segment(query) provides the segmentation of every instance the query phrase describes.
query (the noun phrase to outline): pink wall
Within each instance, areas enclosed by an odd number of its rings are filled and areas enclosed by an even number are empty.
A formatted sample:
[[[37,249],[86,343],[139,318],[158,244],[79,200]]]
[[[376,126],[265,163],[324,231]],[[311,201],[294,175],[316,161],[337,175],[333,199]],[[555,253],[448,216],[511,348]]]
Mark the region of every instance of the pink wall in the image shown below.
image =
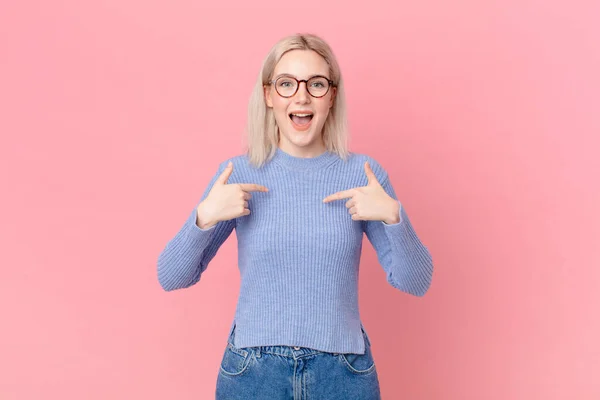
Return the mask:
[[[259,1],[204,5],[202,1],[159,2],[111,0],[89,2],[4,1],[0,5],[0,131],[2,135],[2,254],[0,286],[0,399],[213,399],[218,368],[237,299],[239,285],[235,234],[226,242],[199,284],[190,289],[165,294],[158,285],[155,272],[158,253],[186,219],[220,161],[240,153],[248,98],[263,56],[277,39],[300,30],[320,34],[331,43],[341,62],[346,82],[352,132],[351,150],[373,155],[385,166],[420,236],[431,251],[436,269],[431,290],[423,299],[409,296],[390,287],[370,245],[364,247],[360,288],[362,318],[372,338],[384,399],[496,400],[531,399],[600,399],[600,254],[600,167],[597,154],[600,147],[600,35],[598,2],[521,1],[383,2],[378,0],[337,6],[320,2],[290,3]]]

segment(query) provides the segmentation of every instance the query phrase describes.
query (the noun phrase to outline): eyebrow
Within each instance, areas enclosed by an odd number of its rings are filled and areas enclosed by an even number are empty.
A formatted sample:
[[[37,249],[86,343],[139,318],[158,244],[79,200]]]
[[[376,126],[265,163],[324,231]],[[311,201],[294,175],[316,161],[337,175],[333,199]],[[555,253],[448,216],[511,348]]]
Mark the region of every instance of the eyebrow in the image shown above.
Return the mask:
[[[276,76],[275,76],[274,80],[275,80],[281,77],[293,77],[297,79],[298,79],[297,77],[291,74],[285,73],[284,73]],[[316,77],[322,77],[327,79],[330,80],[327,76],[319,74],[315,74],[317,75],[313,75],[307,78],[307,80]]]

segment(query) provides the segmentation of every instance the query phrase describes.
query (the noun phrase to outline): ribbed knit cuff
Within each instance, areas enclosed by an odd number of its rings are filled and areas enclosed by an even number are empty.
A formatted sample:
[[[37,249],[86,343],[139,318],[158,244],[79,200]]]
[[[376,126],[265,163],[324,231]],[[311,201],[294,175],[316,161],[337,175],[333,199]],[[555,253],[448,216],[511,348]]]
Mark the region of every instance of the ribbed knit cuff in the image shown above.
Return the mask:
[[[388,224],[383,221],[381,222],[386,226],[393,226],[401,224],[403,220],[402,217],[402,204],[399,202],[401,201],[397,201],[399,204],[399,222],[395,224]]]
[[[201,262],[205,250],[210,244],[211,239],[215,231],[215,226],[205,229],[201,229],[196,225],[197,211],[194,209],[179,231],[175,236],[167,245],[158,258],[158,268],[157,272],[159,281],[165,290],[172,290],[188,286],[194,281],[198,274],[198,268]]]
[[[394,254],[397,259],[397,264],[401,269],[395,276],[403,281],[402,283],[393,281],[392,285],[403,290],[408,290],[412,293],[422,295],[428,288],[433,266],[431,257],[429,251],[420,241],[403,206],[400,213],[402,222],[397,224],[386,225],[385,230]]]
[[[192,245],[203,250],[208,245],[217,225],[217,224],[205,229],[200,228],[196,223],[197,217],[197,208],[194,209],[186,222],[182,233],[184,237],[184,241],[191,245]]]

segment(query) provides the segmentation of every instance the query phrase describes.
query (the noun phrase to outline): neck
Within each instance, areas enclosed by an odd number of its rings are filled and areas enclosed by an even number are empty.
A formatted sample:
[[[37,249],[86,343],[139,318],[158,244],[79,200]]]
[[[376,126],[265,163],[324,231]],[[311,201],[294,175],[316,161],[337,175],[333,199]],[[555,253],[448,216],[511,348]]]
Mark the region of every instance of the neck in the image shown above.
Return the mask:
[[[304,147],[295,146],[288,141],[284,139],[280,138],[278,145],[279,149],[292,156],[300,158],[311,158],[316,157],[322,154],[327,150],[325,145],[322,139],[316,141],[308,146]]]
[[[320,154],[311,157],[309,156],[297,156],[289,153],[280,147],[277,147],[273,160],[277,163],[287,168],[307,172],[307,171],[320,169],[326,167],[339,158],[335,153],[330,152],[326,149],[323,149]]]

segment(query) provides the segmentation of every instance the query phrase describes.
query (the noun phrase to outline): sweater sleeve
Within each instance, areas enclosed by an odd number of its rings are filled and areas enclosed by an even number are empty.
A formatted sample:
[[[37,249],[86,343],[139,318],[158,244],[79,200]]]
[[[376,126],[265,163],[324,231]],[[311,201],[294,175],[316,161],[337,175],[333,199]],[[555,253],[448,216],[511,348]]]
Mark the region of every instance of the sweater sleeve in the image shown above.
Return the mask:
[[[423,296],[430,287],[433,271],[433,264],[431,256],[427,248],[419,239],[409,219],[404,206],[400,203],[400,222],[395,224],[387,224],[382,221],[363,221],[363,228],[367,237],[376,251],[379,262],[386,272],[387,280],[392,286],[407,293],[417,296]],[[382,186],[389,196],[398,201],[393,187],[386,173],[382,170],[383,177],[380,181]]]
[[[197,213],[197,206],[205,199],[218,177],[227,165],[227,161],[222,163],[206,188],[200,200],[196,205],[183,225],[173,238],[168,242],[158,257],[157,268],[158,281],[165,291],[169,291],[190,287],[199,281],[202,274],[216,254],[218,249],[230,235],[235,226],[235,219],[225,221],[221,221],[207,229],[202,229],[196,225]]]

